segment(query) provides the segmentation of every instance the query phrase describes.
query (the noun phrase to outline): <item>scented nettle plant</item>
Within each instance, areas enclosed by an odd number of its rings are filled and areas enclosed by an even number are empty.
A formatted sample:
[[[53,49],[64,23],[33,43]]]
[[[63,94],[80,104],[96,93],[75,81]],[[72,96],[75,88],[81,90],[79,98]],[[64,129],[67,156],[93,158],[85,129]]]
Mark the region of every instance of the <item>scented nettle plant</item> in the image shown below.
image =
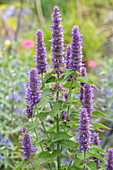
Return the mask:
[[[49,71],[49,66],[47,66],[43,35],[41,30],[37,30],[36,57],[36,69],[32,68],[29,75],[29,80],[26,99],[26,116],[27,122],[22,124],[21,127],[22,132],[21,147],[23,151],[24,159],[16,168],[17,169],[25,168],[30,169],[39,169],[42,167],[46,169],[61,170],[77,170],[81,169],[86,170],[106,169],[113,170],[113,153],[112,149],[108,149],[108,157],[106,156],[107,152],[102,149],[99,138],[98,130],[107,129],[106,126],[99,123],[95,123],[93,117],[98,117],[107,118],[104,114],[97,110],[96,106],[93,100],[93,93],[95,85],[91,79],[87,76],[86,69],[82,61],[82,36],[79,32],[79,26],[74,26],[72,30],[72,44],[67,46],[67,50],[64,54],[64,48],[63,29],[61,25],[61,15],[59,11],[59,7],[55,5],[52,17],[53,25],[51,26],[52,32],[52,41],[51,39],[52,47],[52,64]],[[79,97],[77,97],[78,91],[79,93]]]

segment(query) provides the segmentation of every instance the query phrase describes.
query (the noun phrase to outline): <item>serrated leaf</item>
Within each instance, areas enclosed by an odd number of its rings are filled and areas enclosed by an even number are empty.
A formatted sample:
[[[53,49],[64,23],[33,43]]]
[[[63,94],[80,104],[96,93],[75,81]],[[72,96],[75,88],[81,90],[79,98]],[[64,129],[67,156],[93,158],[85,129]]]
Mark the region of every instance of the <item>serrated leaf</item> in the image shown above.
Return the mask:
[[[61,140],[63,141],[58,141],[58,143],[66,148],[70,149],[74,149],[76,145],[76,143],[70,140]]]
[[[88,150],[94,150],[102,153],[107,154],[102,148],[96,145],[91,144],[92,147]]]
[[[48,95],[52,93],[54,91],[52,89],[48,88],[47,88],[43,90],[41,94],[41,97],[46,97],[46,95]]]
[[[95,83],[88,77],[81,77],[77,78],[78,80],[78,81],[88,84],[95,85]]]
[[[100,155],[100,154],[94,151],[88,151],[89,154],[94,157],[97,158],[102,161],[105,162],[105,161]]]
[[[108,129],[112,129],[100,123],[93,123],[93,125],[99,128]]]
[[[35,122],[33,123],[28,126],[27,127],[26,132],[25,130],[24,136],[26,134],[33,129],[37,127],[37,123]]]
[[[43,86],[52,74],[52,72],[51,72],[47,74],[46,75],[43,80],[42,82],[42,86]]]
[[[65,132],[57,132],[59,133],[55,133],[52,135],[51,142],[52,143],[53,143],[57,141],[59,141],[65,139],[71,138],[72,137]]]
[[[91,161],[87,163],[87,168],[88,166],[89,170],[96,170],[96,163],[93,161]]]
[[[58,127],[56,126],[53,127],[48,130],[49,133],[51,133]]]
[[[22,125],[21,123],[20,130],[21,130],[25,127],[29,125],[29,123],[23,123]]]
[[[53,76],[49,77],[49,79],[45,82],[48,83],[55,82],[56,78],[55,76]]]
[[[71,88],[69,87],[71,87],[71,83],[72,85],[72,87],[76,87],[83,88],[79,83],[78,81],[74,81],[73,83],[73,85],[71,81],[68,82],[62,85],[65,87]]]
[[[68,69],[66,72],[62,81],[63,82],[69,79],[69,76],[74,72],[72,70]]]
[[[52,108],[51,115],[53,117],[57,115],[57,114],[61,114],[59,113],[63,110],[61,110],[62,106],[61,102],[56,102],[58,103],[54,103]]]
[[[78,100],[76,101],[67,101],[66,105],[70,105],[68,106],[73,105],[77,105],[82,106],[82,105]]]
[[[51,96],[45,96],[47,97],[42,97],[40,101],[37,105],[36,107],[39,108],[41,108],[42,111],[43,109],[47,104],[50,100],[51,98]]]
[[[24,160],[22,161],[16,166],[15,170],[20,170],[22,167],[23,165],[24,167],[27,162],[27,160]]]
[[[101,112],[97,110],[93,111],[92,112],[93,117],[94,116],[106,118],[106,116]]]

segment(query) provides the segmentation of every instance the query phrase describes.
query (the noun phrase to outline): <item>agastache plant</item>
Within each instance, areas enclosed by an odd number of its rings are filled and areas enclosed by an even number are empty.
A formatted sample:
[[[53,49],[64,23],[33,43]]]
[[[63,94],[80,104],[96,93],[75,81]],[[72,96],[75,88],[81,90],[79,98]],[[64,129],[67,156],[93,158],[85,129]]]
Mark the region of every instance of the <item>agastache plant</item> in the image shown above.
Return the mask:
[[[36,66],[38,74],[45,73],[46,73],[47,69],[46,68],[47,63],[46,60],[46,56],[45,51],[44,44],[43,40],[44,42],[42,31],[40,30],[38,30],[36,34],[37,34],[37,41],[36,46],[37,44],[36,53]]]
[[[61,67],[63,63],[63,53],[64,55],[63,51],[64,49],[63,45],[64,46],[63,32],[62,25],[61,27],[60,23],[62,19],[61,20],[61,15],[59,11],[59,7],[57,6],[55,6],[54,9],[52,17],[53,25],[51,26],[52,32],[52,41],[51,39],[52,47],[52,66],[55,70],[56,68],[56,72],[58,75],[61,71]]]
[[[32,170],[33,169],[39,169],[43,167],[52,170],[52,169],[59,170],[64,168],[68,170],[75,169],[82,169],[84,170],[89,169],[93,166],[98,169],[101,161],[101,166],[105,166],[103,162],[103,159],[100,154],[99,156],[100,148],[103,153],[103,158],[105,152],[100,146],[99,140],[99,136],[95,131],[93,139],[91,144],[92,134],[91,136],[91,127],[93,127],[93,130],[104,127],[100,124],[94,123],[93,118],[94,114],[104,115],[99,111],[92,112],[93,108],[93,94],[92,85],[94,85],[89,77],[87,80],[87,85],[84,81],[84,76],[87,77],[86,70],[82,63],[82,35],[80,35],[78,26],[73,26],[72,37],[72,45],[67,45],[67,51],[65,57],[66,61],[63,61],[64,49],[63,29],[60,24],[61,20],[61,15],[59,11],[59,7],[55,5],[53,12],[52,18],[53,24],[51,27],[52,31],[52,41],[51,39],[52,47],[52,65],[53,69],[52,71],[48,69],[48,73],[46,73],[46,62],[45,49],[43,41],[43,36],[41,30],[37,30],[37,34],[36,69],[32,68],[30,74],[26,100],[26,122],[22,124],[22,143],[22,147],[24,154],[24,164],[22,163],[18,166],[21,168],[30,166]],[[109,149],[108,156],[107,167],[112,169],[112,150]],[[33,149],[30,139],[32,138],[32,142],[36,144],[36,150]],[[80,87],[80,96],[78,100],[78,92]],[[77,134],[77,130],[79,130],[78,139],[76,139]],[[38,135],[43,131],[43,136]],[[94,147],[94,145],[98,145],[98,148]],[[30,138],[30,132],[33,136]],[[71,161],[63,161],[65,159]],[[65,166],[62,164],[66,162]],[[72,90],[76,88],[76,91]],[[29,133],[26,133],[26,129]],[[96,163],[98,164],[96,167]]]
[[[106,166],[106,170],[113,170],[113,148],[109,148],[108,151],[107,161]]]

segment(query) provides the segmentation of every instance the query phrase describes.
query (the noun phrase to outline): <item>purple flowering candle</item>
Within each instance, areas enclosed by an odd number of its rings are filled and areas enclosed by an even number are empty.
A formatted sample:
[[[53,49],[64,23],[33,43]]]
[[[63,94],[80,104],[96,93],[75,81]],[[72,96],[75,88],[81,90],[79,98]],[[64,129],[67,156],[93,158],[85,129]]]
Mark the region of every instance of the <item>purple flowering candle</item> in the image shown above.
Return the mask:
[[[91,134],[89,128],[90,130],[89,123],[89,118],[87,112],[88,111],[84,108],[82,108],[81,111],[79,125],[79,134],[78,138],[79,142],[78,141],[79,145],[79,148],[81,152],[86,151],[90,150],[89,149],[90,140],[90,136]]]
[[[94,132],[93,137],[92,143],[95,145],[100,146],[99,133]],[[98,166],[100,162],[100,160],[98,158],[92,157],[92,158],[95,162]],[[99,153],[99,152],[98,151],[98,153]]]
[[[30,137],[28,133],[25,135],[24,134],[27,128],[25,126],[22,130],[22,136],[23,134],[22,143],[23,146],[22,147],[24,156],[26,160],[30,158],[32,155],[32,151],[33,153],[34,149],[31,144]]]
[[[79,99],[82,104],[83,104],[83,88],[80,88],[79,91]],[[85,67],[82,67],[81,77],[85,77],[84,76],[86,77],[87,76],[86,69]],[[86,83],[81,82],[80,85],[84,87],[84,84]]]
[[[40,101],[39,92],[40,94],[39,89],[39,79],[36,77],[37,75],[36,69],[34,69],[32,68],[30,72],[30,80],[27,93],[27,99],[26,97],[27,105],[28,103],[31,107],[38,103]]]
[[[83,107],[87,109],[88,116],[91,116],[93,108],[93,98],[92,100],[93,96],[93,89],[92,89],[90,84],[84,84],[83,93]]]
[[[44,44],[43,39],[44,41],[42,31],[40,30],[38,30],[36,34],[37,34],[37,44],[36,42],[37,47],[36,52],[36,63],[37,61],[36,66],[38,73],[38,74],[42,73],[46,73],[46,67],[47,63],[46,62],[46,58]]]
[[[70,60],[71,50],[71,46],[69,45],[67,46],[66,59],[66,69],[69,69],[70,67]]]
[[[108,151],[107,161],[106,166],[106,170],[113,170],[113,148],[109,148]]]
[[[80,71],[80,67],[82,66],[82,48],[81,43],[82,45],[82,39],[81,41],[82,34],[81,36],[79,32],[79,28],[76,24],[73,28],[71,35],[72,35],[72,41],[71,52],[71,56],[70,69],[74,71]]]
[[[60,23],[62,19],[61,18],[60,19],[61,15],[59,11],[59,7],[57,6],[55,6],[53,12],[52,18],[53,24],[51,27],[52,31],[52,41],[51,39],[52,47],[52,66],[55,70],[56,68],[56,71],[57,75],[60,71],[61,73],[61,66],[63,63],[63,48],[64,50],[63,45],[64,45],[63,32],[62,25],[61,27]]]

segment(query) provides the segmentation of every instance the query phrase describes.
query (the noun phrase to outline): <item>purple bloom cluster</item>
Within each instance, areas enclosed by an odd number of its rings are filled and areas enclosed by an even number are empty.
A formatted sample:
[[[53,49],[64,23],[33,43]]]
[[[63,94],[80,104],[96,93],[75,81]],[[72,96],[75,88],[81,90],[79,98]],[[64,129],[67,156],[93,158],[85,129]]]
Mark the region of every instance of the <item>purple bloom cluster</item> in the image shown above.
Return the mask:
[[[32,155],[32,153],[35,149],[32,147],[29,134],[27,133],[25,136],[24,134],[27,128],[25,126],[22,130],[22,136],[23,134],[22,143],[23,146],[22,147],[24,156],[26,160],[30,158]]]
[[[94,131],[93,138],[92,144],[93,143],[95,145],[100,146],[99,134],[95,132]],[[92,157],[92,158],[95,162],[98,166],[100,162],[100,160],[98,158]],[[99,153],[99,152],[98,151],[98,153]]]
[[[89,128],[90,130],[89,123],[89,118],[87,112],[88,111],[84,108],[82,108],[80,117],[79,126],[79,134],[78,138],[79,142],[78,142],[79,144],[79,148],[82,153],[84,149],[84,151],[87,151],[89,150],[90,138],[90,132]]]
[[[72,41],[71,52],[71,56],[70,69],[74,71],[80,71],[80,67],[82,66],[82,45],[81,47],[82,39],[81,41],[82,34],[81,36],[79,32],[79,28],[76,24],[73,28],[72,35],[71,33],[72,37]]]
[[[61,18],[60,19],[61,15],[59,12],[59,8],[60,7],[56,6],[55,5],[52,17],[53,25],[51,26],[52,32],[52,41],[51,39],[52,45],[52,67],[56,69],[56,71],[57,75],[60,71],[61,73],[61,66],[63,63],[63,48],[64,50],[63,45],[64,45],[63,32],[62,25],[61,27],[60,23],[62,19]]]
[[[46,64],[47,66],[46,59],[45,50],[44,46],[44,42],[42,41],[44,41],[42,31],[40,30],[38,30],[36,34],[37,34],[37,41],[36,46],[37,44],[36,55],[36,60],[37,62],[36,67],[39,75],[41,73],[46,73]]]
[[[30,72],[30,81],[28,87],[27,95],[26,100],[27,103],[26,108],[27,117],[30,118],[32,117],[33,106],[37,104],[40,100],[39,92],[40,94],[39,89],[39,81],[37,77],[36,78],[37,73],[35,68],[34,70],[33,67]]]
[[[67,46],[66,59],[66,69],[69,69],[70,68],[70,64],[71,52],[71,46],[69,45]]]
[[[93,99],[92,101],[93,95],[93,88],[92,90],[91,85],[87,84],[84,84],[83,95],[83,107],[87,109],[87,112],[88,116],[91,116],[93,108]]]
[[[83,102],[83,90],[85,89],[81,88],[79,90],[79,99],[82,104]],[[81,76],[82,77],[86,76],[85,77],[87,76],[86,69],[85,67],[82,67],[82,71]],[[80,85],[84,87],[84,84],[86,83],[81,82]]]
[[[113,170],[113,148],[109,148],[108,151],[107,161],[106,166],[106,170]]]

